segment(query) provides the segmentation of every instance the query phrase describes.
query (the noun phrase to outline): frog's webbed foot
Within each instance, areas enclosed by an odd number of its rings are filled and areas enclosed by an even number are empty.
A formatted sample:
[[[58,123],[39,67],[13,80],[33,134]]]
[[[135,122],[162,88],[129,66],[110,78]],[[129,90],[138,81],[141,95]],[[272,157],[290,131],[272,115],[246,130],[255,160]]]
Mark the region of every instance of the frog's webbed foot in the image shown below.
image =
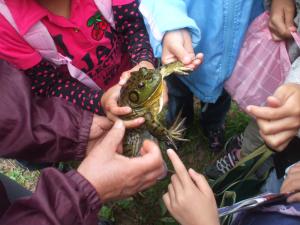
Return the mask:
[[[186,129],[184,125],[185,121],[185,118],[182,119],[181,117],[181,113],[179,113],[175,121],[171,127],[169,128],[168,133],[169,133],[168,138],[173,144],[175,140],[176,141],[190,141],[187,139],[183,138],[184,134],[184,133]]]
[[[176,61],[165,65],[161,67],[160,72],[161,73],[163,77],[165,77],[173,73],[175,73],[183,75],[188,75],[191,71],[192,73],[193,69],[185,66],[184,65],[183,63],[179,61]]]

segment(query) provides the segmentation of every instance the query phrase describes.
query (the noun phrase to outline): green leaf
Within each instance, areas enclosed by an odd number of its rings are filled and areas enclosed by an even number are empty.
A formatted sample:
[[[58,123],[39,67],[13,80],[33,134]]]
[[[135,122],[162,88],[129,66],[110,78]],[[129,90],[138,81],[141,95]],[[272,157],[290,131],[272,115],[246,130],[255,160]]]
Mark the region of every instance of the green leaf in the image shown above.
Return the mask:
[[[96,23],[96,20],[94,16],[92,17],[88,20],[87,25],[89,27]]]

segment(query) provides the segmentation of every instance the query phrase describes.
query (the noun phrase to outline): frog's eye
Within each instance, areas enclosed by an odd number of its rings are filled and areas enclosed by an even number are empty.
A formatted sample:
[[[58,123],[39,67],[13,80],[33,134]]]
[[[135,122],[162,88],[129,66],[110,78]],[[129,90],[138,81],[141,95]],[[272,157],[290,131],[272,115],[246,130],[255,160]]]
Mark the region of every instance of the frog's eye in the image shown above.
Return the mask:
[[[139,101],[139,96],[137,92],[133,91],[129,93],[129,98],[131,102],[136,103]]]
[[[145,83],[144,82],[140,82],[139,84],[138,82],[138,88],[140,88],[140,89],[145,87]]]

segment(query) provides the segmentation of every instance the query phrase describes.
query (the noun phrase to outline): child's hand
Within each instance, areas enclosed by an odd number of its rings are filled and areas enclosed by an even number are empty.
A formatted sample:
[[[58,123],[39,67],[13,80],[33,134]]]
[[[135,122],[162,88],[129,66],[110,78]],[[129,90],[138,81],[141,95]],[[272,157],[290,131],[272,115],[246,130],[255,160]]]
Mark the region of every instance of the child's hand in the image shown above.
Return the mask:
[[[120,91],[122,86],[118,84],[116,84],[105,92],[102,97],[101,100],[101,104],[107,117],[111,120],[115,122],[118,118],[120,116],[125,115],[131,112],[132,110],[131,108],[126,106],[122,107],[118,106],[118,100],[120,95]],[[140,126],[144,121],[144,118],[140,117],[129,121],[124,121],[124,124],[126,128],[132,128]]]
[[[168,191],[163,197],[166,206],[170,212],[179,223],[183,225],[219,225],[216,203],[213,193],[206,180],[202,175],[197,173],[190,168],[189,173],[182,162],[174,151],[169,149],[167,153],[174,167],[176,174],[171,177],[171,182],[168,187]]]
[[[171,31],[167,32],[164,36],[163,42],[162,61],[163,64],[167,64],[175,61],[178,60],[193,69],[195,69],[202,63],[203,59],[203,54],[199,52],[196,56],[193,49],[191,37],[189,32],[185,29],[181,29],[179,30]]]
[[[298,191],[300,191],[300,165],[299,163],[295,165],[288,171],[288,174],[281,187],[280,193],[284,193]],[[300,192],[297,193],[292,195],[286,200],[289,202],[300,202]]]
[[[268,145],[276,150],[281,151],[285,148],[293,137],[297,134],[300,127],[300,85],[296,84],[284,84],[277,89],[273,96],[270,96],[267,100],[267,107],[251,106],[247,106],[247,111],[251,114],[256,117],[257,122],[260,129],[260,133],[262,137]]]
[[[293,21],[295,14],[295,1],[293,0],[272,0],[271,10],[270,13],[269,28],[271,32],[273,40],[278,41],[287,38],[291,38],[291,36],[290,32],[292,31],[296,31],[296,28]]]
[[[120,78],[119,84],[116,85],[107,90],[104,94],[101,99],[101,103],[103,108],[106,115],[110,120],[115,121],[117,120],[119,116],[125,115],[131,112],[132,110],[131,108],[127,106],[123,107],[118,106],[118,100],[120,95],[120,91],[122,87],[127,81],[130,76],[131,72],[139,70],[139,68],[144,67],[151,69],[155,68],[152,64],[146,61],[142,61],[130,70],[128,71],[123,72]],[[123,121],[126,128],[132,128],[140,126],[144,122],[144,118],[140,117],[129,121]]]

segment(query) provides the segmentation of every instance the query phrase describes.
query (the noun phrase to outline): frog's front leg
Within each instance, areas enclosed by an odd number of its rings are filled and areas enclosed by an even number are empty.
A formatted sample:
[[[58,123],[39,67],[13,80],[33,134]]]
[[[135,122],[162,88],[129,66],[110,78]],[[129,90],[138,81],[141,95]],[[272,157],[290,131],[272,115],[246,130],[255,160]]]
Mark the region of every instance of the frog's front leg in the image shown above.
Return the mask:
[[[151,133],[141,127],[141,128],[134,129],[130,129],[126,130],[126,131],[123,143],[123,154],[130,157],[134,157],[139,155],[140,154],[140,150],[142,146],[145,139],[156,141],[156,140],[151,134]]]
[[[123,154],[130,157],[133,157],[138,155],[141,147],[142,145],[142,141],[143,141],[141,136],[140,129],[128,129],[126,131],[123,143]]]

